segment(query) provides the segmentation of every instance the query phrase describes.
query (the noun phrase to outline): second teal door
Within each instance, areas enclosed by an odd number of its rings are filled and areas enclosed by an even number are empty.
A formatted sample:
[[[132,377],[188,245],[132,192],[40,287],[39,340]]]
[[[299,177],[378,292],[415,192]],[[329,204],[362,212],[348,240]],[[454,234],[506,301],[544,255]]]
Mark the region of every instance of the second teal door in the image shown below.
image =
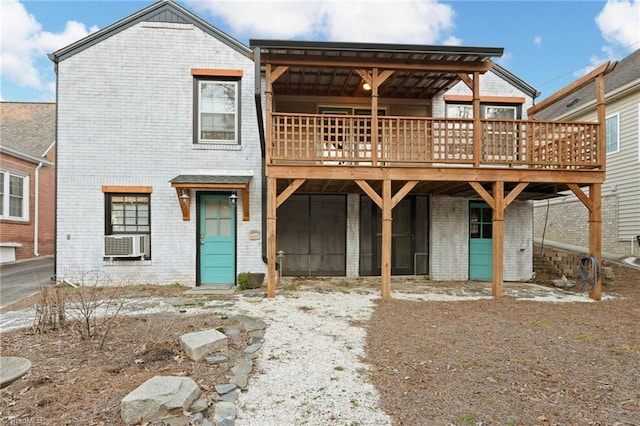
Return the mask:
[[[200,284],[214,284],[235,285],[235,266],[235,215],[236,217],[235,206],[230,204],[228,195],[202,195],[200,199],[199,216],[199,240],[200,248],[199,253]]]
[[[480,202],[470,202],[469,221],[469,279],[481,281],[490,281],[492,278],[493,253],[492,232],[492,210],[486,203]]]

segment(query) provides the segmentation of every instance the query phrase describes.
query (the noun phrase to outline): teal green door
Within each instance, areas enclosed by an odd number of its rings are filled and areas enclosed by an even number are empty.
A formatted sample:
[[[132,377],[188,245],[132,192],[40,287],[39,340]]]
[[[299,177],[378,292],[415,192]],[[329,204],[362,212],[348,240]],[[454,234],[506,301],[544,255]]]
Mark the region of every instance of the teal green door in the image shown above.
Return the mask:
[[[492,210],[486,203],[480,202],[471,202],[469,216],[469,280],[488,281],[492,280],[493,251],[492,234]]]
[[[200,284],[214,284],[235,285],[235,234],[235,219],[236,215],[235,206],[230,205],[228,195],[202,195],[200,199],[199,216],[199,239],[200,249],[199,258]]]

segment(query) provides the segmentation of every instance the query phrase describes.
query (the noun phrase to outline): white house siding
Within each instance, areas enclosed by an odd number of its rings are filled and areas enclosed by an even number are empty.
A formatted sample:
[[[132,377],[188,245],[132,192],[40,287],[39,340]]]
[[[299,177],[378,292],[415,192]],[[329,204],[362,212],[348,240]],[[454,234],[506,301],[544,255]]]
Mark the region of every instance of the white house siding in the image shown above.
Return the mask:
[[[195,198],[192,193],[190,221],[183,221],[176,194],[169,182],[173,177],[195,169],[211,171],[253,170],[250,198],[251,205],[250,222],[243,222],[241,196],[238,205],[237,238],[237,271],[266,271],[262,258],[261,241],[247,238],[251,230],[261,231],[261,158],[254,100],[254,62],[191,24],[138,23],[60,62],[58,66],[58,117],[57,272],[59,276],[81,279],[78,274],[90,274],[105,282],[128,281],[165,284],[176,282],[194,286],[196,278],[196,225]],[[241,92],[241,146],[207,148],[193,145],[193,84],[191,68],[242,69]],[[105,214],[105,202],[101,185],[144,185],[153,187],[151,198],[151,260],[134,262],[107,262],[102,257]]]
[[[607,154],[607,165],[606,180],[602,188],[602,252],[624,256],[637,255],[640,250],[634,237],[640,234],[640,139],[639,131],[640,83],[634,92],[607,102],[606,115],[620,114],[620,152]],[[588,247],[588,228],[586,207],[571,193],[563,199],[550,201],[547,214],[547,202],[537,202],[535,208],[535,236],[540,238],[544,235],[545,239]],[[571,116],[572,121],[597,121],[595,109],[581,115]]]
[[[507,97],[524,97],[525,101],[522,105],[522,119],[526,119],[526,110],[533,105],[533,98],[509,83],[494,73],[490,71],[480,75],[480,92],[481,96]],[[439,96],[433,99],[433,117],[445,117],[445,105],[444,96]],[[465,83],[459,82],[445,94],[447,95],[457,95],[472,96],[472,92]]]
[[[433,196],[431,209],[430,278],[435,281],[450,280],[465,280],[469,278],[469,240],[468,227],[469,200],[455,197],[439,196]],[[520,201],[514,201],[505,211],[504,238],[504,281],[524,281],[530,279],[532,275],[532,259],[533,241],[532,206],[530,202]]]

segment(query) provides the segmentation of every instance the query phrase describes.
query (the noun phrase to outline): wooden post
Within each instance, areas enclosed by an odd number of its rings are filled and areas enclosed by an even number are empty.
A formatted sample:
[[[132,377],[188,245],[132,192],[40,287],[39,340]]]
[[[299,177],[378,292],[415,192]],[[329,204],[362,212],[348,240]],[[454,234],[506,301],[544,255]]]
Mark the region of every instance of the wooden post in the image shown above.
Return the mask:
[[[601,207],[601,184],[591,184],[589,187],[589,197],[591,201],[591,207],[589,211],[589,245],[590,255],[596,258],[599,266],[602,266],[602,248],[601,244],[602,232],[601,228],[602,224]],[[601,289],[602,279],[599,275],[594,286],[589,293],[589,297],[595,300],[601,300]]]
[[[267,166],[271,164],[272,160],[271,159],[273,147],[273,120],[272,116],[273,110],[273,99],[271,75],[272,68],[271,64],[265,64],[265,106],[266,110],[265,127],[265,163]]]
[[[473,147],[474,167],[479,167],[482,155],[482,147],[481,140],[482,132],[480,116],[480,81],[479,72],[474,72],[473,75],[472,107],[473,115]]]
[[[606,171],[606,106],[604,88],[604,75],[600,74],[595,80],[596,92],[597,117],[598,121],[597,139],[598,143],[597,158],[600,165],[600,170]]]
[[[273,178],[268,178],[267,183],[267,262],[268,272],[267,295],[270,298],[275,297],[275,290],[277,278],[276,263],[276,227],[277,195],[277,179]]]
[[[378,93],[378,69],[374,67],[372,74],[372,96],[371,105],[372,110],[371,112],[372,116],[371,127],[371,143],[372,163],[375,167],[378,163]]]
[[[494,182],[493,187],[493,197],[494,203],[492,227],[493,233],[492,237],[493,245],[493,265],[492,288],[492,294],[494,298],[499,298],[503,297],[504,256],[504,182]]]
[[[391,181],[387,179],[383,181],[382,202],[382,260],[381,264],[382,282],[382,298],[390,298],[391,265],[392,237],[392,208],[391,185]]]

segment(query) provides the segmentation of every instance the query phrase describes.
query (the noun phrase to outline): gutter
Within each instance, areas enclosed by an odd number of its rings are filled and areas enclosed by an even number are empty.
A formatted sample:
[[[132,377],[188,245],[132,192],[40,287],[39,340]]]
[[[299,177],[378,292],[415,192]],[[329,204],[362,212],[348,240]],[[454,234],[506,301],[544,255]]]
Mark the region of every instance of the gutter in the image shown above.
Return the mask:
[[[43,166],[43,162],[40,162],[35,170],[35,179],[34,186],[35,184],[34,205],[34,235],[33,237],[34,241],[33,252],[34,256],[39,257],[39,172],[42,166]]]

